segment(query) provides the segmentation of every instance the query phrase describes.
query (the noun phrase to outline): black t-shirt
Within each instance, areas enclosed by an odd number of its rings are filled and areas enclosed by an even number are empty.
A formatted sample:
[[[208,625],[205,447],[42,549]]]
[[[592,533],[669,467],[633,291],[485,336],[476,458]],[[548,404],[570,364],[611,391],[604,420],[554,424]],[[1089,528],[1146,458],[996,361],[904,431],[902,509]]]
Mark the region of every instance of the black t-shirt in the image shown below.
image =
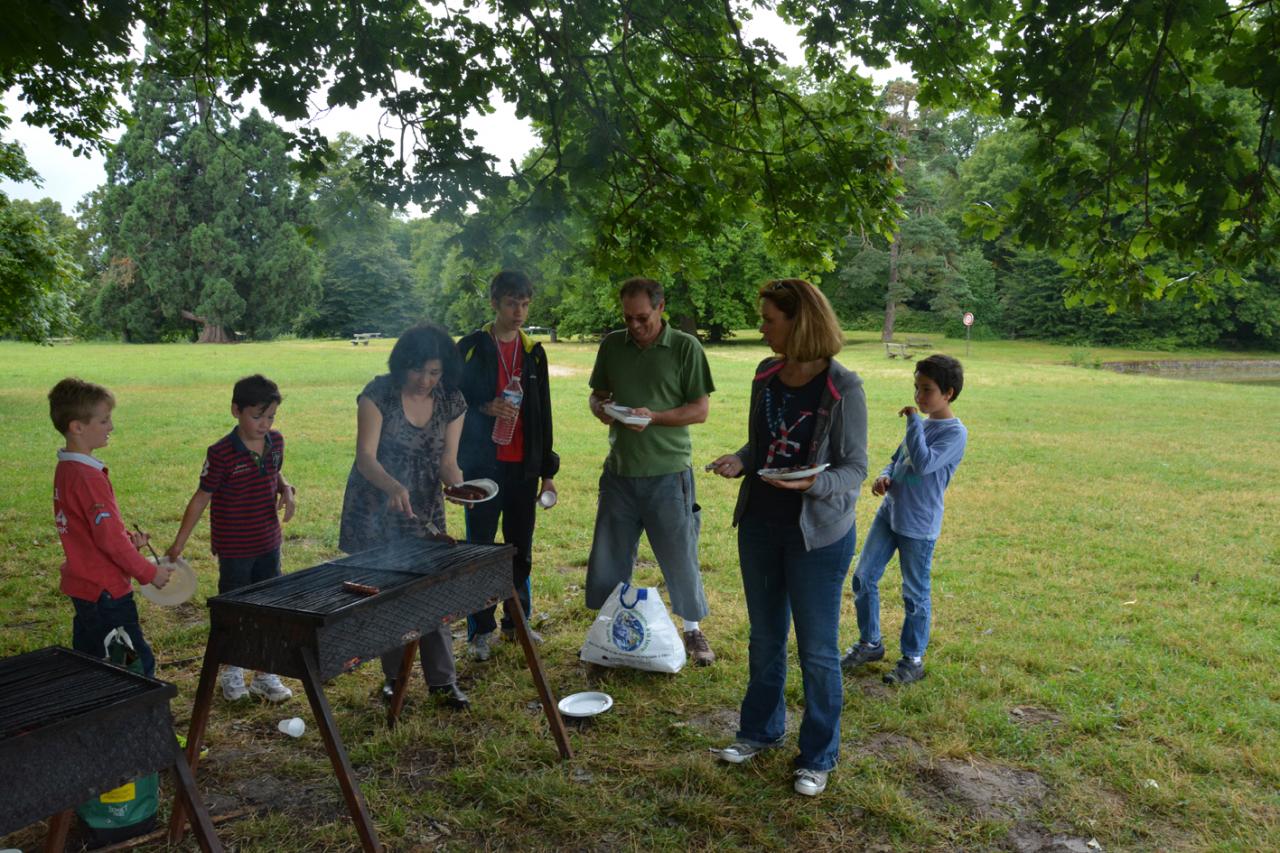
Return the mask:
[[[804,385],[793,388],[783,383],[777,374],[773,376],[764,390],[755,417],[755,430],[758,440],[752,465],[747,475],[750,479],[745,516],[755,520],[776,523],[798,523],[802,501],[802,492],[776,488],[761,480],[757,472],[764,468],[784,468],[808,464],[820,400],[827,380],[827,370],[823,370]]]

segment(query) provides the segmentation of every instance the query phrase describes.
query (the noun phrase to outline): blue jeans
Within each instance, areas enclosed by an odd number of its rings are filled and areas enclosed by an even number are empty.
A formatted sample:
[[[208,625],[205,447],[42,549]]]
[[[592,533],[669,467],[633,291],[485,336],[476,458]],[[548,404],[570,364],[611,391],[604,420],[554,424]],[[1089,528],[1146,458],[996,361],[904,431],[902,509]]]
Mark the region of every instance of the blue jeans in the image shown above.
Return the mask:
[[[932,554],[936,543],[935,539],[915,539],[896,534],[890,526],[883,507],[875,517],[865,541],[851,584],[854,595],[860,642],[875,645],[881,643],[879,582],[891,557],[897,550],[902,577],[902,595],[905,615],[900,640],[900,650],[903,657],[924,657],[929,638],[931,613],[930,579]]]
[[[585,601],[588,608],[599,610],[619,583],[631,581],[641,533],[645,533],[662,573],[673,613],[686,620],[700,620],[708,614],[708,607],[702,582],[698,550],[701,510],[697,503],[692,468],[675,473],[646,477],[625,477],[604,470],[599,482],[598,505],[585,585]]]
[[[806,552],[799,526],[748,522],[738,526],[739,556],[750,622],[749,663],[750,679],[741,707],[738,739],[758,744],[774,743],[785,735],[787,646],[793,613],[806,709],[799,732],[799,756],[796,763],[799,768],[826,771],[834,767],[838,758],[843,691],[840,666],[839,621],[843,585],[854,552],[855,529],[828,546]]]
[[[142,662],[144,675],[150,677],[154,675],[155,665],[154,655],[142,632],[134,598],[132,592],[114,599],[104,590],[95,603],[71,597],[75,612],[72,629],[72,648],[96,658],[105,658],[104,642],[107,635],[117,627],[123,627],[133,643],[134,651]]]

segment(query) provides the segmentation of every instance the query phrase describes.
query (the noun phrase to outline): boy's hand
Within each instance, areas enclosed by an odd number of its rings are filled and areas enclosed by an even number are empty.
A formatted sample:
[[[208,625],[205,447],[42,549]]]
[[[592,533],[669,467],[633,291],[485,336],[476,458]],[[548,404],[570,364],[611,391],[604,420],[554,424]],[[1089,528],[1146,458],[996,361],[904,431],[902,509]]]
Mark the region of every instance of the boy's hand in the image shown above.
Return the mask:
[[[288,523],[296,512],[296,488],[291,485],[285,485],[281,490],[277,492],[277,500],[276,511],[279,512],[283,507],[284,513],[282,521]]]
[[[874,482],[872,488],[873,495],[878,496],[882,496],[886,494],[891,487],[892,481],[890,477],[884,476],[879,476]]]
[[[913,406],[906,406],[901,409],[898,413],[900,417],[905,416],[914,415],[918,415],[918,409]]]
[[[164,557],[171,562],[175,562],[180,559],[183,552],[183,547],[179,546],[176,542],[165,551]]]
[[[140,551],[149,544],[149,535],[140,531],[130,532],[126,531],[133,546]]]
[[[151,585],[157,589],[161,589],[166,586],[172,574],[173,569],[166,565],[158,565],[156,572]]]
[[[514,420],[519,416],[520,408],[506,401],[504,397],[500,396],[480,407],[482,412],[487,415],[497,418],[511,419]]]

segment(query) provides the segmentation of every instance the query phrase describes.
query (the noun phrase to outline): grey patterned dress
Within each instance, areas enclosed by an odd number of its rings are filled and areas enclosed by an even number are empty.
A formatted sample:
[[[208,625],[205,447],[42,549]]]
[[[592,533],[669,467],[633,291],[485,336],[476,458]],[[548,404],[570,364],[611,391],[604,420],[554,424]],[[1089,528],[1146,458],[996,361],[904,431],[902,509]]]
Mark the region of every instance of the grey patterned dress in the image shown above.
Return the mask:
[[[445,427],[467,410],[461,391],[446,391],[441,383],[433,391],[435,407],[430,421],[423,427],[415,427],[405,416],[401,399],[401,389],[394,384],[389,374],[383,374],[368,383],[356,400],[367,398],[377,407],[383,418],[376,459],[388,473],[408,489],[414,513],[420,518],[433,521],[441,531],[445,531],[445,516],[439,469],[445,446]],[[347,482],[341,519],[339,547],[346,553],[355,553],[408,537],[424,537],[422,522],[387,510],[387,495],[370,483],[353,464]]]

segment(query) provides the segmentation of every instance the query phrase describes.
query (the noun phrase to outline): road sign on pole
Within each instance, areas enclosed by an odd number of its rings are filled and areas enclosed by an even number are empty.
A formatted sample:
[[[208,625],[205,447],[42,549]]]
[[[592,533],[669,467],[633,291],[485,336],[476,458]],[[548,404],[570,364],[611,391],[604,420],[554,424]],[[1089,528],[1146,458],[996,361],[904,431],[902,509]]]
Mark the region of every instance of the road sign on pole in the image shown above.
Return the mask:
[[[971,312],[965,312],[962,319],[966,329],[966,359],[969,355],[970,351],[970,331],[974,321],[974,314]]]

